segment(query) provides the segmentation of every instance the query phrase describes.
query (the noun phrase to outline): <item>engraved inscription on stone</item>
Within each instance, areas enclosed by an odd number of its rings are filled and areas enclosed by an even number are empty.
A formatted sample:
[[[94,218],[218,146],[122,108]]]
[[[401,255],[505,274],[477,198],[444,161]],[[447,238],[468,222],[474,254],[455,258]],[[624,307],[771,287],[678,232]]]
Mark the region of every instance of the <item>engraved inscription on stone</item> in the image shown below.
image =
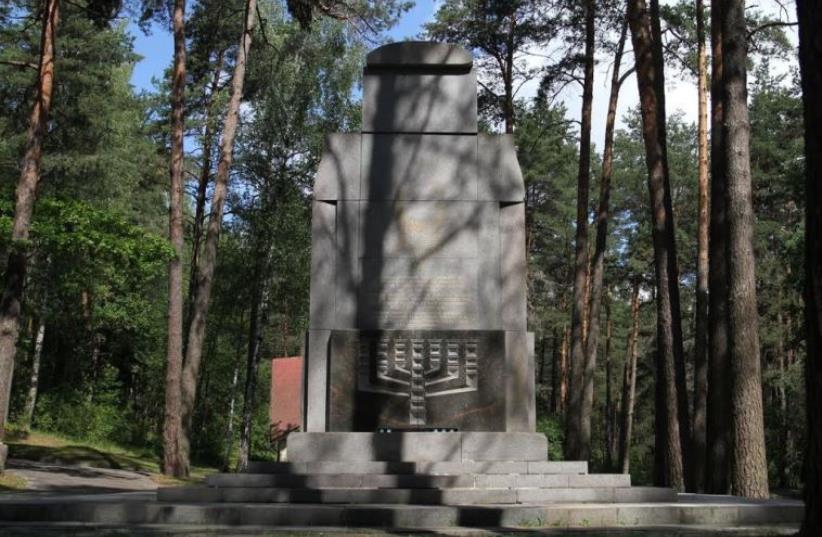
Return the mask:
[[[427,398],[477,391],[478,387],[478,343],[477,339],[361,338],[359,342],[357,389],[362,392],[368,392],[409,398],[409,425],[421,426],[427,423]],[[447,354],[443,362],[443,350]]]
[[[419,259],[436,257],[474,259],[479,255],[479,242],[480,232],[488,217],[488,208],[485,204],[474,202],[404,201],[391,202],[379,201],[360,202],[360,215],[363,243],[360,252],[361,257],[379,256],[389,258],[403,257]]]
[[[479,319],[478,300],[478,273],[476,264],[441,258],[427,260],[415,266],[413,259],[385,259],[379,270],[370,268],[370,259],[363,259],[363,279],[359,293],[360,306],[359,319],[361,328],[433,328],[441,326],[460,328],[475,326]]]

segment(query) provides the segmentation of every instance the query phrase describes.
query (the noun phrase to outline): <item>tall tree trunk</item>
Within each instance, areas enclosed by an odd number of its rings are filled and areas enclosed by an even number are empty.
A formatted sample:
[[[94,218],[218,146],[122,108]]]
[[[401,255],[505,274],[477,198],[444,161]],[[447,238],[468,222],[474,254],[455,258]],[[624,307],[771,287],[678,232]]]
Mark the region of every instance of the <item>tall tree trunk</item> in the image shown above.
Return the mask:
[[[716,494],[726,494],[730,492],[731,439],[731,398],[728,327],[727,250],[727,235],[726,180],[723,165],[726,150],[722,129],[725,112],[722,84],[724,75],[722,35],[722,2],[713,2],[711,8],[711,44],[712,48],[711,103],[711,147],[709,241],[709,308],[708,389],[706,434],[707,438],[705,488],[706,492]]]
[[[187,311],[190,317],[193,307],[192,303],[195,295],[195,287],[198,280],[198,268],[204,223],[205,209],[207,198],[207,191],[211,175],[213,142],[216,132],[214,121],[214,106],[222,73],[225,50],[219,50],[213,74],[206,98],[204,126],[202,141],[202,160],[195,201],[195,211],[192,229],[192,254],[190,264],[190,273]]]
[[[224,471],[228,471],[230,467],[231,452],[233,447],[234,430],[235,410],[239,373],[239,363],[234,368],[230,392],[229,412],[228,414],[225,441],[225,452],[223,466]]]
[[[727,149],[725,164],[727,185],[729,325],[732,384],[732,443],[734,450],[732,465],[732,487],[734,494],[755,498],[767,498],[769,493],[765,444],[754,254],[753,247],[754,223],[750,166],[750,126],[747,103],[747,36],[744,0],[728,0],[723,11],[724,99],[726,108],[723,129]]]
[[[604,274],[610,194],[610,182],[612,178],[614,150],[613,146],[615,121],[619,94],[622,81],[620,70],[622,57],[627,34],[627,18],[623,23],[614,59],[606,124],[603,159],[600,182],[599,205],[596,218],[596,242],[591,268],[589,306],[589,318],[586,342],[584,380],[583,410],[582,415],[590,416],[592,411],[594,390],[594,373],[596,365],[600,325],[600,316]],[[606,402],[606,423],[610,423],[610,392],[608,392]],[[613,462],[610,446],[606,451],[607,466],[610,468]],[[612,445],[612,431],[608,430],[606,436],[606,446]]]
[[[23,426],[24,430],[30,430],[32,426],[39,386],[39,377],[41,358],[46,326],[44,319],[40,318],[37,325],[37,329],[34,341],[34,347],[32,355],[31,369],[29,379],[29,383],[23,416]]]
[[[12,224],[11,245],[5,273],[3,294],[0,300],[0,471],[4,469],[5,460],[4,453],[5,423],[7,419],[20,319],[24,285],[27,269],[27,246],[33,210],[39,184],[43,142],[46,135],[53,90],[56,30],[59,22],[59,0],[47,0],[43,8],[37,90],[27,130],[25,150],[15,196],[15,210]]]
[[[777,471],[779,487],[784,488],[789,486],[787,463],[789,439],[789,428],[786,384],[787,380],[786,372],[787,364],[786,347],[785,343],[787,332],[781,309],[782,300],[780,290],[780,309],[777,313],[778,334],[776,353],[777,357],[779,379],[776,389],[776,397],[779,410],[779,441],[777,449]]]
[[[267,284],[260,280],[267,278],[265,265],[258,276],[257,289],[252,305],[251,320],[249,331],[246,378],[245,383],[242,422],[242,428],[240,432],[240,442],[237,466],[237,471],[242,472],[247,470],[250,457],[252,428],[255,405],[256,383],[264,328],[267,323],[268,301]]]
[[[634,49],[645,147],[652,222],[657,294],[657,356],[658,396],[656,411],[660,414],[656,431],[657,439],[657,455],[662,462],[661,473],[655,477],[656,484],[684,490],[683,452],[689,440],[687,398],[684,392],[684,364],[679,303],[679,288],[667,151],[663,66],[658,3],[652,0],[650,12],[643,0],[629,0],[629,18]]]
[[[224,124],[220,149],[220,155],[211,205],[211,211],[202,256],[197,273],[198,279],[195,286],[191,318],[187,341],[185,365],[183,369],[181,381],[183,433],[181,440],[181,447],[186,457],[188,456],[188,436],[196,394],[197,379],[202,355],[208,309],[215,271],[219,236],[221,229],[224,205],[228,189],[229,173],[233,158],[233,148],[238,122],[248,56],[251,44],[254,25],[256,18],[256,0],[247,0],[244,25],[239,45],[231,86],[231,95]]]
[[[566,416],[566,435],[565,450],[566,460],[587,460],[590,455],[590,410],[586,413],[586,406],[584,402],[586,361],[584,351],[584,339],[583,326],[586,307],[585,292],[588,279],[588,214],[590,174],[591,134],[591,114],[593,95],[595,28],[595,0],[585,0],[585,71],[583,87],[582,122],[580,137],[580,151],[578,177],[578,189],[576,231],[575,267],[571,330],[571,353],[570,358],[571,378],[568,405]]]
[[[545,380],[546,362],[546,354],[547,338],[543,335],[540,339],[540,352],[539,369],[537,377],[537,384],[540,385],[544,384]],[[287,356],[285,348],[282,356]]]
[[[806,190],[805,267],[806,288],[805,293],[805,323],[807,343],[807,352],[805,376],[806,382],[806,411],[807,428],[805,458],[805,517],[801,531],[802,537],[810,537],[822,534],[822,413],[818,412],[822,405],[822,243],[819,239],[822,235],[822,103],[818,100],[822,90],[822,42],[819,38],[819,29],[822,25],[822,13],[817,2],[806,0],[796,0],[799,25],[799,51],[804,107]]]
[[[560,354],[560,400],[559,398],[561,412],[567,412],[568,392],[568,378],[569,374],[568,367],[568,353],[570,342],[570,329],[566,324],[563,328],[563,335]]]
[[[691,450],[690,489],[695,492],[704,492],[706,460],[706,420],[708,385],[708,363],[707,358],[708,332],[708,279],[709,275],[708,244],[709,215],[708,198],[709,185],[708,178],[707,92],[707,66],[705,37],[703,0],[696,0],[697,48],[698,92],[698,206],[697,269],[694,358],[694,411]]]
[[[552,356],[551,379],[551,414],[556,415],[559,409],[560,363],[560,340],[557,328],[554,326],[552,338]]]
[[[185,37],[185,0],[175,0],[172,17],[174,36],[174,60],[171,95],[171,125],[170,130],[171,146],[169,211],[169,239],[175,255],[169,263],[168,288],[167,341],[165,392],[165,411],[163,433],[163,473],[177,477],[188,476],[189,465],[180,443],[182,437],[181,402],[181,383],[183,360],[183,298],[182,294],[183,276],[182,260],[184,253],[183,219],[184,123],[186,60]]]
[[[612,328],[611,311],[610,302],[606,306],[606,332],[604,356],[606,374],[605,401],[605,409],[604,413],[605,421],[605,465],[608,470],[613,469],[614,455],[614,404],[612,392],[612,373],[611,344]]]
[[[620,430],[619,451],[621,473],[629,473],[630,467],[630,455],[635,397],[636,385],[637,353],[637,345],[639,334],[639,278],[635,278],[631,296],[631,330],[629,334],[624,371],[622,397],[623,402],[622,409],[622,425]]]

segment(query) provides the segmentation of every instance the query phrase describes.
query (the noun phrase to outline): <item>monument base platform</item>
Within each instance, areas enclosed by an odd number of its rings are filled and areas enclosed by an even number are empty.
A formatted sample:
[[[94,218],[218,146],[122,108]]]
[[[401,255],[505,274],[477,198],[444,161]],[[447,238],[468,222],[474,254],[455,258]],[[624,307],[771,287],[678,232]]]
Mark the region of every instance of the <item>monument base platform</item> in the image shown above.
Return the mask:
[[[548,448],[546,436],[539,433],[468,432],[421,432],[403,431],[386,433],[339,432],[305,433],[291,433],[287,441],[289,462],[331,461],[352,462],[384,461],[389,462],[416,461],[439,462],[506,461],[546,461]]]
[[[495,535],[502,531],[538,531],[540,535],[578,535],[610,537],[715,537],[770,537],[795,534],[803,517],[804,507],[801,502],[788,500],[753,501],[727,496],[679,495],[679,501],[652,503],[613,503],[447,506],[438,505],[334,504],[203,503],[155,501],[150,493],[141,493],[22,498],[20,494],[0,497],[0,534],[7,536],[91,536],[106,535],[141,536],[266,535],[273,531],[299,532],[349,529],[359,534],[366,528],[377,528],[386,531],[452,531],[459,528],[471,530],[471,536],[478,529],[489,529]]]

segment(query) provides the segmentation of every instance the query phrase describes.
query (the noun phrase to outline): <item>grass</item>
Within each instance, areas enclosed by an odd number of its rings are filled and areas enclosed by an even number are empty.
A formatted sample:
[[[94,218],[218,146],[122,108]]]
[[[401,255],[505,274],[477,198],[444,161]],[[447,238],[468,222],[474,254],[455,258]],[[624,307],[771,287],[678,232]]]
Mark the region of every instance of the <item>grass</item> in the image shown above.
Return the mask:
[[[21,477],[6,472],[4,473],[0,473],[0,492],[13,491],[25,490],[27,485],[26,480]]]
[[[214,468],[192,465],[190,477],[183,480],[164,476],[160,470],[159,458],[153,453],[146,450],[140,450],[112,444],[103,444],[79,440],[39,431],[24,431],[13,427],[7,430],[7,443],[9,447],[9,458],[21,459],[50,464],[67,465],[126,470],[148,474],[159,485],[174,485],[201,481],[206,475],[218,471]],[[4,485],[0,481],[0,489]]]

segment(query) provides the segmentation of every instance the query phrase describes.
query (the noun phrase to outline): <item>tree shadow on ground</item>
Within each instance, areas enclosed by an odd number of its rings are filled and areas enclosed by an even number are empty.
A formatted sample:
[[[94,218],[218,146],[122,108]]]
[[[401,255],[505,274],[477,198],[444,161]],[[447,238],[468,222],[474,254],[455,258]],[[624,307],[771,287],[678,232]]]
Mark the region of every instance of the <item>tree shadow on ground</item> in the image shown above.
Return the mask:
[[[114,454],[83,445],[51,446],[42,446],[17,443],[11,441],[9,445],[9,458],[40,462],[50,464],[64,465],[144,472],[155,470],[149,462],[125,455]]]

